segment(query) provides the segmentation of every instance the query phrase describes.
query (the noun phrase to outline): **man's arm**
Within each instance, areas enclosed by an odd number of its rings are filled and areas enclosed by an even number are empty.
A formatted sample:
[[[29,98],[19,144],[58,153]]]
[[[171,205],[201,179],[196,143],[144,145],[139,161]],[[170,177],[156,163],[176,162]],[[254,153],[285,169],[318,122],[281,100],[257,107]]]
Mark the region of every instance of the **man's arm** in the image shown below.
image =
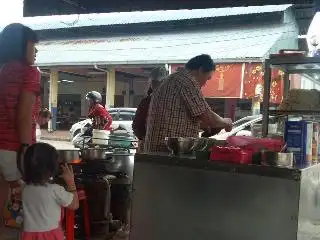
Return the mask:
[[[208,110],[199,116],[200,119],[203,125],[206,129],[219,128],[225,129],[227,130],[231,128],[232,128],[232,123],[231,119],[221,118],[223,117],[221,117],[211,110]]]

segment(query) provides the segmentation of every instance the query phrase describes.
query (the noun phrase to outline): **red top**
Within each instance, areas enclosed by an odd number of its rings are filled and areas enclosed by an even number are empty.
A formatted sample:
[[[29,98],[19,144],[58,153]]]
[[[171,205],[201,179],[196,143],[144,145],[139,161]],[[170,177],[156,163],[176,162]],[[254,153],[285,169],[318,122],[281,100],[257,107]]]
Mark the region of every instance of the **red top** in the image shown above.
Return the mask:
[[[16,123],[17,123],[16,117],[18,104],[20,95],[23,91],[27,91],[32,92],[39,97],[40,89],[40,74],[37,68],[18,62],[13,62],[4,65],[0,70],[0,149],[12,151],[16,151],[19,149],[20,145],[19,135]],[[33,124],[32,129],[33,139],[32,137],[34,143],[35,141],[36,124]],[[33,111],[33,118],[37,113],[37,108],[35,103]]]
[[[95,118],[101,118],[99,119],[104,121],[102,122],[106,122],[104,126],[104,130],[111,130],[112,118],[112,117],[108,111],[100,104],[96,103],[98,104],[94,104],[89,110],[89,112],[88,117],[92,119],[93,119],[93,126],[95,129]]]

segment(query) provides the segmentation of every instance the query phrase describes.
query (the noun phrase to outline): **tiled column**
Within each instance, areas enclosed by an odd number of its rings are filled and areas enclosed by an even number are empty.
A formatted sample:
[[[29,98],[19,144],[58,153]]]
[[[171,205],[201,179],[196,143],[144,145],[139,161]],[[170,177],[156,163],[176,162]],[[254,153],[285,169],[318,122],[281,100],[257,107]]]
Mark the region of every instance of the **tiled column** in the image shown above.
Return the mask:
[[[49,108],[52,114],[52,119],[49,121],[48,126],[48,131],[51,132],[55,131],[56,130],[57,116],[57,108],[58,94],[58,90],[59,72],[56,70],[51,70],[50,73],[49,93]]]
[[[114,107],[115,89],[115,80],[116,82],[115,75],[115,70],[113,69],[109,71],[108,71],[106,76],[106,106],[107,108],[111,108]]]

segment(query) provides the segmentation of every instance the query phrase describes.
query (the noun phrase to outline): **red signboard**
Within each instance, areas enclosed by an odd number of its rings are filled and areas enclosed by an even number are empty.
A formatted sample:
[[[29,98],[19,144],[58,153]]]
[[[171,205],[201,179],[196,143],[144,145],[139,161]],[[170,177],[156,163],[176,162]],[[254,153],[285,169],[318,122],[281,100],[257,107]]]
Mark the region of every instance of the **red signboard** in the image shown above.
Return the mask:
[[[247,99],[251,99],[254,97],[260,96],[262,102],[263,97],[264,79],[264,74],[263,67],[262,63],[246,63],[245,65],[243,93],[243,98]],[[275,103],[281,103],[283,96],[283,71],[275,69],[272,72],[271,83],[271,87],[270,102]]]
[[[242,68],[242,63],[237,63],[233,64],[217,64],[215,72],[212,77],[202,89],[204,96],[208,98],[240,98],[241,94],[241,90]],[[171,71],[174,72],[176,71],[178,67],[182,67],[184,65],[171,65]]]

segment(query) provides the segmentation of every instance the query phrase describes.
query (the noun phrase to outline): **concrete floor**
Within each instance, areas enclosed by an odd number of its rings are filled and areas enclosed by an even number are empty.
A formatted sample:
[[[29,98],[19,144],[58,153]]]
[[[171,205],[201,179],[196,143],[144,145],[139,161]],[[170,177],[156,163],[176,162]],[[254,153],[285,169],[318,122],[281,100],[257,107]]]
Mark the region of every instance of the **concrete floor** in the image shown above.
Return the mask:
[[[63,141],[47,140],[41,140],[41,142],[44,142],[50,144],[56,148],[56,149],[61,150],[71,150],[76,149],[71,143],[70,141]]]

